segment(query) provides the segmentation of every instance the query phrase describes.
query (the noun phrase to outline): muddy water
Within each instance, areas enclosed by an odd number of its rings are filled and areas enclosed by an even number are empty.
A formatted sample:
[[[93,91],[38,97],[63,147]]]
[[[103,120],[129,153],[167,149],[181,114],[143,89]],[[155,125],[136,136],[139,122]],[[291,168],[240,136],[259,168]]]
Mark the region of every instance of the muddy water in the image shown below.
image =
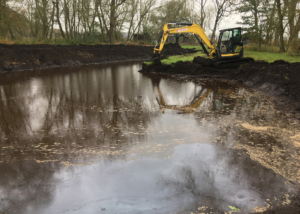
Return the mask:
[[[203,81],[191,82],[170,80],[157,75],[146,76],[137,72],[141,67],[141,62],[120,64],[51,69],[53,70],[4,75],[0,81],[0,213],[176,213],[227,212],[231,210],[228,206],[238,208],[245,212],[262,211],[291,203],[300,182],[299,163],[300,133],[283,113],[276,111],[269,98],[257,92],[247,90],[239,85],[224,81]]]

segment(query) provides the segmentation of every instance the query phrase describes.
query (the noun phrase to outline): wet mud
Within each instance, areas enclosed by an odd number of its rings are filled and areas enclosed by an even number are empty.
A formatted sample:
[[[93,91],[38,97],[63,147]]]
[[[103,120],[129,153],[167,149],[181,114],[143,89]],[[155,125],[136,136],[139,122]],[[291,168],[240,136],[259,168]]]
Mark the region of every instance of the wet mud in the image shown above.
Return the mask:
[[[300,120],[300,63],[289,63],[282,60],[274,61],[273,63],[269,63],[262,61],[254,61],[256,62],[242,65],[238,68],[226,69],[218,69],[208,66],[203,66],[197,63],[197,59],[193,62],[184,62],[180,61],[171,65],[149,65],[143,64],[142,73],[152,73],[167,74],[170,78],[191,80],[199,78],[216,79],[222,79],[233,80],[265,93],[266,94],[278,98],[273,100],[278,109],[287,111],[291,116],[293,118]]]
[[[282,111],[277,110],[270,97],[232,81],[205,79],[182,80],[169,79],[170,75],[144,74],[136,72],[142,68],[142,63],[124,63],[120,64],[95,65],[3,74],[0,83],[0,213],[131,213],[231,213],[235,207],[242,213],[299,213],[300,155],[300,128]]]
[[[0,73],[24,70],[29,70],[55,67],[81,65],[107,63],[122,61],[145,60],[151,59],[153,54],[153,46],[114,45],[8,45],[0,44]],[[170,44],[165,46],[164,50],[162,52],[162,56],[167,57],[173,55],[183,55],[187,53],[193,53],[196,51],[192,50],[183,49],[178,45]]]

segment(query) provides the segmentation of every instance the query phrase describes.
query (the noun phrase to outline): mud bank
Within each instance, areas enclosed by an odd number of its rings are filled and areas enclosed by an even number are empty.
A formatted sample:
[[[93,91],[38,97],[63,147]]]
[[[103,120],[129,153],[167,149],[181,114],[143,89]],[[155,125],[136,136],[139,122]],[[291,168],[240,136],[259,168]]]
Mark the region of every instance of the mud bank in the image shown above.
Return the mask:
[[[282,60],[279,60],[272,63],[261,61],[257,61],[253,63],[244,64],[238,68],[230,69],[216,69],[212,67],[205,67],[199,64],[188,62],[184,62],[180,61],[171,65],[149,65],[143,64],[143,69],[139,72],[146,73],[155,73],[166,74],[170,77],[178,79],[189,80],[193,80],[201,78],[216,79],[223,79],[234,80],[255,89],[265,93],[266,94],[280,99],[273,100],[281,109],[286,110],[295,115],[300,121],[300,63],[289,63]]]
[[[27,70],[55,67],[78,65],[91,64],[105,63],[121,61],[148,60],[153,56],[153,46],[113,45],[55,45],[8,45],[0,44],[0,73],[12,71]],[[162,53],[164,56],[177,55],[196,52],[193,50],[182,49],[179,45],[174,45],[170,45],[165,47]]]

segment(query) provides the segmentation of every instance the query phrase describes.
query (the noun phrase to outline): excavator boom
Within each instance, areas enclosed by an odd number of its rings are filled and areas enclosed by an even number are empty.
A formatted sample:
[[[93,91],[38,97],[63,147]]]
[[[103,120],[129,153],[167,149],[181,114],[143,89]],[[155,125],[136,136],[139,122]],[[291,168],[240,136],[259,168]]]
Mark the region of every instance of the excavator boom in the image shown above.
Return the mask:
[[[209,39],[206,35],[203,29],[198,25],[194,23],[166,23],[164,26],[160,36],[158,40],[159,46],[158,48],[154,48],[154,54],[160,54],[169,35],[169,34],[180,33],[190,33],[194,34],[199,42],[203,49],[207,54],[210,58],[215,58],[216,50],[214,46],[211,43]],[[175,28],[168,29],[168,24],[185,25],[185,27]],[[203,43],[207,46],[211,51],[208,53]],[[201,41],[200,41],[198,37],[202,38],[203,44]]]

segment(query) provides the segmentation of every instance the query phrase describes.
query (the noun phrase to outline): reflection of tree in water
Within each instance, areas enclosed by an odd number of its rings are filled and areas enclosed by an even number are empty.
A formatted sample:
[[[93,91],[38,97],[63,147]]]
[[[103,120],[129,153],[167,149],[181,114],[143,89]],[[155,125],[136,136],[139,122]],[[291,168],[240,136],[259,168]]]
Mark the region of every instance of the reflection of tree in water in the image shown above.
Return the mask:
[[[96,154],[99,149],[105,150],[107,155],[113,152],[120,150],[124,153],[132,142],[145,140],[146,136],[144,131],[154,119],[159,116],[159,112],[151,110],[152,106],[143,104],[140,98],[127,98],[119,94],[120,88],[116,80],[121,77],[116,76],[117,68],[111,67],[114,69],[103,72],[102,77],[99,75],[95,77],[89,71],[73,73],[70,75],[59,75],[49,76],[29,82],[28,81],[1,86],[0,101],[0,131],[2,150],[2,155],[0,160],[7,162],[22,159],[32,158],[40,160],[49,159],[69,160],[76,158],[82,158],[83,154],[91,155]]]
[[[106,80],[110,73],[114,74],[114,70],[102,73],[103,77],[100,84],[93,85],[95,78],[90,71],[79,72],[68,75],[63,74],[46,76],[41,79],[36,78],[31,81],[20,82],[8,85],[4,84],[0,86],[0,160],[9,164],[0,163],[0,214],[2,210],[9,213],[37,213],[52,203],[56,189],[54,184],[58,183],[53,176],[62,166],[55,162],[42,162],[49,160],[75,161],[84,162],[90,155],[99,156],[99,151],[104,151],[104,158],[111,159],[117,154],[119,159],[130,147],[133,142],[147,140],[144,131],[153,120],[159,116],[159,112],[151,110],[152,106],[143,104],[140,98],[129,98],[117,94],[120,90],[114,81],[116,76]],[[27,161],[23,159],[33,159],[39,162]],[[138,133],[140,134],[131,134],[127,132]],[[122,152],[114,153],[121,150]]]

